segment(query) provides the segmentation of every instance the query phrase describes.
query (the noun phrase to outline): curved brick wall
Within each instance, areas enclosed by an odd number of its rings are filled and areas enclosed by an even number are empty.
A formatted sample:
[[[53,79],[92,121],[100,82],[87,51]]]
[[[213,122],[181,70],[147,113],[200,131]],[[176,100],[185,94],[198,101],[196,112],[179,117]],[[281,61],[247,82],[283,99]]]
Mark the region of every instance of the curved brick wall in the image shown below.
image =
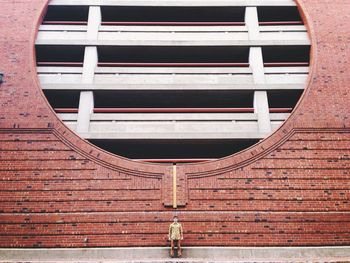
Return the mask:
[[[64,126],[47,102],[38,83],[34,64],[34,46],[35,32],[48,0],[15,1],[2,0],[0,12],[0,71],[4,72],[6,82],[0,86],[0,247],[72,247],[95,246],[163,246],[167,244],[166,233],[173,213],[179,214],[185,230],[185,245],[284,246],[311,245],[350,245],[350,102],[349,88],[350,78],[349,45],[350,34],[349,17],[350,3],[343,0],[299,0],[302,9],[312,36],[312,66],[309,84],[302,100],[287,122],[274,134],[256,146],[238,154],[214,162],[179,166],[177,173],[177,209],[172,209],[172,166],[156,165],[133,162],[107,153],[86,142]]]

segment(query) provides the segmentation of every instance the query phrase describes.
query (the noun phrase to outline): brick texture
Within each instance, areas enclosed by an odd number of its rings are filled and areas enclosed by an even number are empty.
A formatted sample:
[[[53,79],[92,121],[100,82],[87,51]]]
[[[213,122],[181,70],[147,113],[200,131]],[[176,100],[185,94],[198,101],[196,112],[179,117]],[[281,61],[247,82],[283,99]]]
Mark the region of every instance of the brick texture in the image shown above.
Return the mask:
[[[172,209],[172,167],[134,162],[108,153],[88,143],[67,128],[57,117],[42,92],[36,76],[34,56],[34,43],[36,31],[47,4],[47,0],[0,0],[0,69],[5,75],[5,81],[0,88],[0,247],[91,247],[124,246],[167,246],[167,228],[173,215],[178,214],[185,230],[184,244],[188,246],[206,245],[239,246],[287,246],[350,245],[350,97],[349,93],[350,73],[350,2],[342,0],[297,0],[311,35],[312,41],[311,72],[308,85],[302,99],[291,116],[278,131],[258,144],[240,153],[217,161],[199,164],[179,165],[177,175],[178,193],[178,209]]]

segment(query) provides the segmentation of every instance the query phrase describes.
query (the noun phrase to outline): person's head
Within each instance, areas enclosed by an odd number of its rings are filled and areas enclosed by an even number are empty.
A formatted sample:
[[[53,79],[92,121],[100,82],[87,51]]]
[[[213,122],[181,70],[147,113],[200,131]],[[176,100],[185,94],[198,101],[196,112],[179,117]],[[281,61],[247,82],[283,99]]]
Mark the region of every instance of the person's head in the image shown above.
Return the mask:
[[[176,216],[174,216],[173,219],[174,222],[178,222],[178,217]]]

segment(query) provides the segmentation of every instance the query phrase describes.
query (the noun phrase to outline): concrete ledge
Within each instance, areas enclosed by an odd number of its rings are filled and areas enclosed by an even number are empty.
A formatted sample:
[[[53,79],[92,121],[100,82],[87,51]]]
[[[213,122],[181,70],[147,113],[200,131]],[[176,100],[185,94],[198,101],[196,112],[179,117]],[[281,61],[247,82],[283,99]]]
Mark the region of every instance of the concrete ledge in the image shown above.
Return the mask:
[[[100,262],[107,261],[136,261],[140,262],[159,261],[193,262],[220,261],[245,261],[266,262],[270,261],[275,262],[289,262],[293,261],[304,262],[309,261],[316,262],[350,262],[350,246],[342,247],[198,247],[184,248],[183,259],[169,259],[169,248],[161,247],[147,247],[117,248],[88,248],[66,249],[0,249],[0,262],[15,262],[19,261],[34,262],[48,261],[53,262],[72,262],[87,261],[91,262],[96,261]]]
[[[51,0],[49,5],[97,5],[95,6],[103,5],[107,5],[111,6],[116,5],[122,5],[151,6],[262,6],[295,6],[295,2],[292,0],[263,0],[265,1],[257,0],[234,0],[236,1],[228,0],[218,0],[214,1],[210,0],[194,0],[190,1],[186,0],[170,0],[166,1],[154,0],[121,0],[117,1],[113,0],[69,0],[71,1],[63,0]]]

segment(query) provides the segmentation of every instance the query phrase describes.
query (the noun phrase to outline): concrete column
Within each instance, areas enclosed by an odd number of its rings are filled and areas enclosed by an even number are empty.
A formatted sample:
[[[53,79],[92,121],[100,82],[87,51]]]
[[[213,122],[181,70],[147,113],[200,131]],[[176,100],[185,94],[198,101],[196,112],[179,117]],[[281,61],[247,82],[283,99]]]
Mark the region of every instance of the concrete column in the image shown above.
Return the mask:
[[[102,19],[100,6],[90,6],[89,11],[88,22],[87,39],[91,40],[95,40],[98,39],[98,34]]]
[[[93,91],[81,91],[80,93],[79,108],[78,113],[77,126],[76,130],[78,133],[82,133],[89,132],[90,118],[90,117],[93,112],[94,104],[94,100]]]
[[[82,83],[86,84],[90,84],[93,83],[94,79],[95,68],[96,68],[98,61],[98,56],[97,47],[85,47],[84,61],[83,68],[82,79]]]
[[[76,131],[79,133],[89,132],[90,118],[93,112],[94,104],[94,100],[93,91],[81,91],[80,94],[79,107],[78,114]],[[86,47],[85,50],[83,70],[82,79],[82,84],[92,84],[94,80],[95,67],[97,66],[98,58],[97,47]]]
[[[254,94],[254,111],[258,116],[258,120],[259,132],[266,133],[270,133],[272,129],[271,128],[271,124],[269,110],[267,91],[255,91]]]
[[[256,84],[263,84],[265,83],[264,66],[262,51],[262,48],[260,47],[250,47],[249,58],[249,62],[251,70],[252,70],[254,82]]]
[[[269,110],[267,91],[254,91],[254,110],[258,117],[258,121],[259,131],[263,133],[270,133],[272,129],[271,128],[271,124]],[[252,71],[253,75],[254,83],[257,84],[264,84],[265,82],[264,66],[263,62],[262,47],[250,47],[249,59],[250,67]]]
[[[245,20],[246,25],[248,28],[249,39],[251,40],[255,40],[259,39],[259,25],[258,16],[257,7],[246,7]]]

